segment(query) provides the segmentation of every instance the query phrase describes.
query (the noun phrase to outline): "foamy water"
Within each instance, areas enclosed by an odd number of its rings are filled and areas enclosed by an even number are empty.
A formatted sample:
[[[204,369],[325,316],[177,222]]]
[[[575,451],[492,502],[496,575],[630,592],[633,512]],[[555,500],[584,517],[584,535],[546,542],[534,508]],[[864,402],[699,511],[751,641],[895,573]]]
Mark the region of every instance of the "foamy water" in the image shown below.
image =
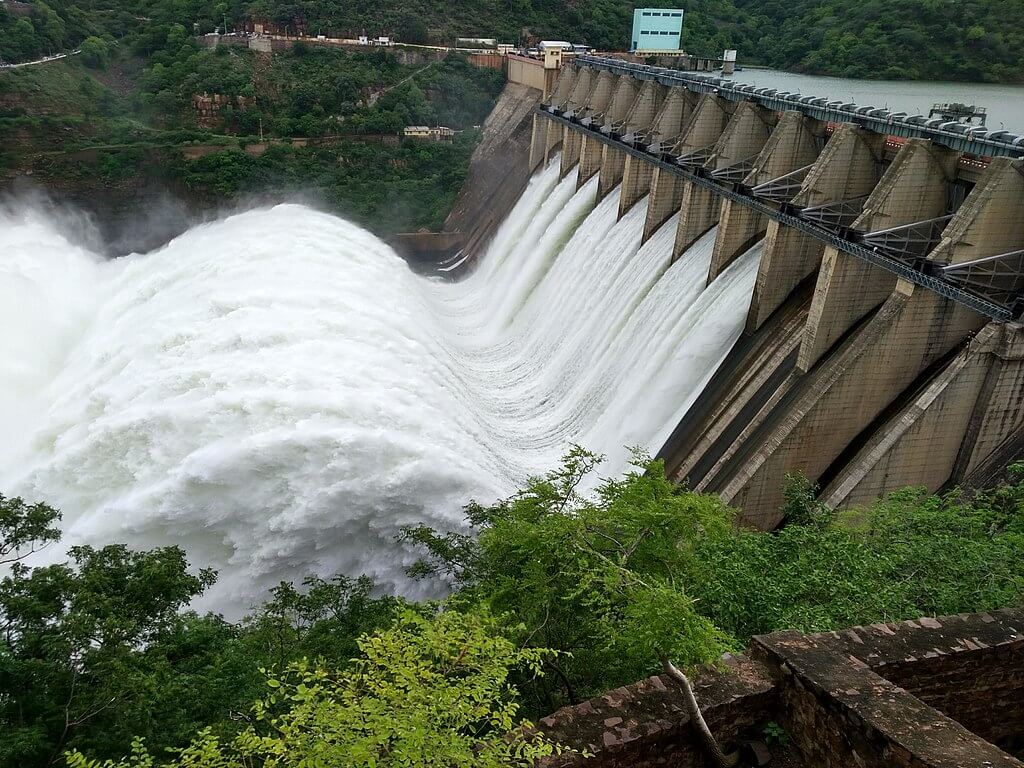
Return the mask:
[[[715,231],[711,231],[670,267],[674,219],[640,247],[646,201],[617,221],[617,193],[596,204],[596,178],[576,193],[574,175],[559,183],[557,163],[538,173],[497,235],[476,273],[458,285],[418,278],[382,241],[347,221],[294,204],[253,211],[191,230],[157,252],[107,262],[68,241],[53,223],[34,215],[0,217],[0,320],[4,325],[0,387],[0,491],[49,502],[65,512],[65,544],[123,541],[142,547],[180,543],[195,563],[218,567],[222,578],[204,602],[237,614],[276,582],[315,573],[369,574],[386,586],[412,595],[429,587],[407,581],[402,570],[415,557],[393,541],[401,526],[424,522],[448,528],[462,525],[461,506],[471,498],[487,501],[512,492],[527,476],[550,469],[573,442],[608,455],[606,474],[624,468],[629,444],[657,450],[741,331],[756,269],[756,252],[747,254],[704,291]]]

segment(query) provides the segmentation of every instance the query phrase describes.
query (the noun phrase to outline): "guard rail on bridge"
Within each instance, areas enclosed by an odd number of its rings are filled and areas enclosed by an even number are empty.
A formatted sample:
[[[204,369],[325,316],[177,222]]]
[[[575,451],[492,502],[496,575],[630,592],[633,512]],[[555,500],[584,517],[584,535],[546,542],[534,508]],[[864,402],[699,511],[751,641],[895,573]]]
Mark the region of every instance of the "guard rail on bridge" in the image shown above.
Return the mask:
[[[1004,257],[980,260],[977,264],[944,265],[928,261],[912,248],[902,255],[866,240],[863,233],[854,231],[845,226],[831,226],[813,217],[805,217],[802,209],[734,181],[724,181],[711,170],[703,167],[703,154],[698,152],[676,157],[656,144],[648,145],[633,135],[626,136],[592,127],[592,121],[582,121],[571,112],[565,113],[553,105],[542,105],[537,109],[543,117],[568,126],[596,140],[654,165],[721,196],[745,205],[786,226],[802,231],[835,248],[996,320],[1009,321],[1020,316],[1024,308],[1020,289],[1009,291],[994,284],[992,279],[998,272]],[[1010,268],[1020,271],[1023,267],[1019,253],[1003,254],[1013,259]],[[1011,283],[1016,287],[1022,281],[1018,278]]]
[[[639,80],[653,80],[667,86],[683,87],[696,93],[712,93],[731,101],[751,101],[773,111],[796,111],[822,121],[854,123],[878,133],[905,138],[920,137],[965,153],[983,156],[1024,156],[1024,137],[1003,130],[991,131],[982,126],[973,126],[943,119],[903,113],[825,98],[778,91],[770,88],[758,88],[724,79],[590,55],[579,55],[573,61],[579,66],[608,71],[620,75],[628,75]]]

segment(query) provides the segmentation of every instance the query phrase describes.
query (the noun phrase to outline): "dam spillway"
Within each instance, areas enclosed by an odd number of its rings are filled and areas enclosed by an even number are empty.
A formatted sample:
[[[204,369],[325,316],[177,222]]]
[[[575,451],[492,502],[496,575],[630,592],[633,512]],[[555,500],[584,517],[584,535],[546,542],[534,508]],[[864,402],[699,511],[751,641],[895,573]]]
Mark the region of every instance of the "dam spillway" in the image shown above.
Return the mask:
[[[370,574],[383,585],[411,594],[435,586],[407,582],[402,569],[413,558],[393,540],[401,526],[422,523],[457,529],[466,500],[492,501],[551,467],[573,442],[608,455],[607,475],[624,470],[633,444],[656,452],[740,336],[756,275],[759,246],[739,258],[705,289],[716,233],[711,229],[674,262],[674,219],[643,242],[646,199],[620,217],[616,195],[599,196],[598,178],[581,183],[553,162],[537,173],[469,278],[454,284],[418,278],[384,243],[350,223],[297,205],[245,212],[189,231],[158,251],[104,262],[58,223],[34,212],[5,213],[0,235],[0,280],[7,366],[0,381],[0,414],[7,440],[0,461],[2,492],[48,502],[64,511],[65,544],[124,542],[141,547],[180,544],[195,562],[219,568],[221,580],[204,600],[235,614],[279,581],[316,573]]]
[[[693,244],[715,231],[712,261],[705,283],[710,285],[739,257],[759,245],[757,275],[741,337],[659,452],[672,479],[718,495],[739,508],[741,522],[768,530],[781,522],[786,476],[799,471],[820,488],[820,498],[829,507],[855,506],[906,484],[937,490],[948,486],[981,484],[1024,452],[1024,218],[1024,138],[1003,130],[994,131],[799,94],[781,93],[612,58],[580,56],[562,71],[535,116],[528,163],[537,167],[559,153],[562,174],[597,175],[602,196],[618,186],[620,216],[646,195],[644,241],[674,216],[673,258],[686,258]]]

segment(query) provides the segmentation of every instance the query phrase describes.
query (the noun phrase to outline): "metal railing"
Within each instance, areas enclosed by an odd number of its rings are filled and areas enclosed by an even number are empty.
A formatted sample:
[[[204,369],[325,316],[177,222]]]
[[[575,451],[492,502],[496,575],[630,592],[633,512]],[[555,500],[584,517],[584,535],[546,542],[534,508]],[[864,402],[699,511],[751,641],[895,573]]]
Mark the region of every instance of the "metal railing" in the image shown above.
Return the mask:
[[[937,245],[946,226],[953,217],[953,213],[948,215],[879,230],[862,233],[859,237],[860,242],[868,246],[889,252],[895,256],[907,260],[916,259],[924,259],[931,250]]]
[[[761,200],[756,191],[764,186],[745,188],[739,184],[724,183],[712,177],[708,169],[683,167],[671,154],[623,142],[620,138],[581,125],[577,122],[560,114],[554,108],[541,106],[537,113],[554,122],[568,126],[631,155],[642,159],[723,197],[742,204],[784,225],[803,232],[840,251],[890,272],[900,278],[923,287],[995,320],[1009,321],[1020,315],[1024,305],[1020,293],[1024,288],[1024,257],[1017,274],[1007,266],[1007,262],[1018,255],[1024,256],[1024,251],[946,267],[915,258],[899,258],[889,249],[870,246],[856,240],[864,235],[839,227],[835,229],[801,217],[802,210],[784,201],[780,209],[777,198],[766,193]],[[803,172],[804,177],[809,170],[808,166],[766,184],[771,184]],[[986,266],[1001,260],[1002,266]],[[996,288],[1000,285],[1010,284],[1010,289]]]
[[[732,101],[751,101],[774,111],[796,111],[825,122],[854,123],[882,134],[906,138],[921,137],[966,153],[983,156],[1024,156],[1024,137],[1004,130],[991,131],[981,126],[973,126],[937,118],[932,118],[852,103],[752,86],[720,78],[589,55],[580,55],[574,60],[577,65],[631,76],[640,80],[654,80],[664,85],[682,87],[697,93],[712,93]]]

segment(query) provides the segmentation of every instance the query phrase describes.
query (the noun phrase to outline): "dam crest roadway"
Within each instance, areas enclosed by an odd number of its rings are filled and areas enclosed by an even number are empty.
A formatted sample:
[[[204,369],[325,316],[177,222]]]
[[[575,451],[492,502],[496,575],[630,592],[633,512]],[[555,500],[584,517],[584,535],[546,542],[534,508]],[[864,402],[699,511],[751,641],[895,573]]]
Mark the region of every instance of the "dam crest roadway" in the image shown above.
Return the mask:
[[[820,499],[831,507],[854,506],[896,487],[918,484],[932,490],[980,483],[1024,450],[1024,338],[1020,323],[1024,300],[1024,136],[766,89],[613,59],[582,55],[563,69],[533,119],[529,164],[533,170],[558,157],[562,178],[575,171],[580,187],[597,177],[599,200],[617,189],[620,218],[646,197],[643,242],[671,220],[675,229],[672,260],[686,259],[689,247],[714,229],[714,248],[706,285],[756,245],[759,261],[743,334],[660,451],[670,477],[701,491],[715,492],[741,509],[744,522],[764,529],[778,525],[785,476],[798,471],[820,486]]]

